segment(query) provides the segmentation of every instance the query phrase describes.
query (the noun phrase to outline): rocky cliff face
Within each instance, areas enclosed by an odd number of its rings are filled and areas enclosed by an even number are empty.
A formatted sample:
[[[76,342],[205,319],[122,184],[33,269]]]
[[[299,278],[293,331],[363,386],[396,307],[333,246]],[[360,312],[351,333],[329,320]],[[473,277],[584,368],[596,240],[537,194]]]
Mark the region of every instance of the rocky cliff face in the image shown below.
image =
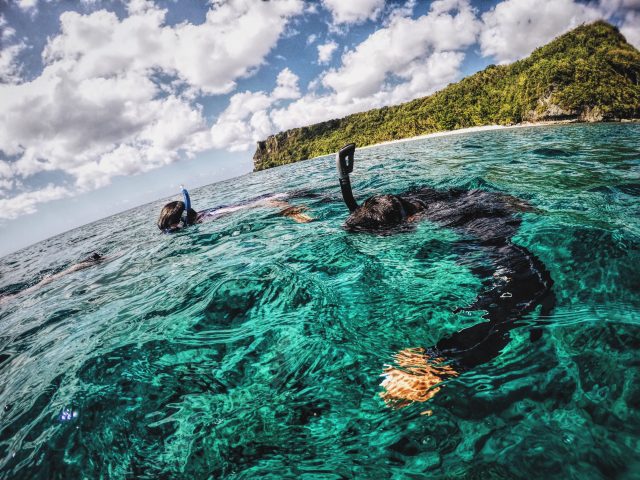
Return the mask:
[[[578,122],[592,123],[606,121],[618,121],[623,118],[616,118],[613,112],[606,112],[598,105],[591,106],[589,105],[582,105],[578,108],[567,108],[554,103],[554,99],[552,94],[538,100],[537,108],[529,111],[523,118],[524,121],[531,122],[556,121],[571,120]]]
[[[288,130],[268,137],[266,140],[258,142],[257,149],[253,157],[254,165],[254,171],[262,170],[271,167],[275,160],[278,164],[293,163],[287,158],[300,157],[298,160],[310,158],[310,152],[305,146],[305,142],[313,138],[331,130],[340,128],[341,120],[330,120],[310,126]],[[292,146],[297,147],[292,151]]]
[[[400,105],[382,108],[279,133],[259,142],[254,157],[254,170],[260,170],[333,152],[352,140],[361,146],[445,130],[492,124],[507,125],[527,121],[571,120],[589,122],[640,118],[640,52],[628,43],[615,27],[601,21],[579,27],[535,51],[527,58],[506,66],[491,66],[430,96],[414,100]]]

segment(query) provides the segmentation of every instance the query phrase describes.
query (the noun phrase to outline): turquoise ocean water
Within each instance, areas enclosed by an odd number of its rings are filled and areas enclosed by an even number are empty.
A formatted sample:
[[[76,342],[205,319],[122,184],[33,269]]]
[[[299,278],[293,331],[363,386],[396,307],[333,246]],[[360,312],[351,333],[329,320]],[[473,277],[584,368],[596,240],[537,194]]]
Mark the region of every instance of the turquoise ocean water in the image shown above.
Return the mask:
[[[506,192],[531,202],[539,211],[526,214],[514,241],[538,255],[553,277],[557,304],[550,317],[532,313],[511,334],[511,341],[495,359],[447,380],[430,401],[389,409],[380,397],[382,373],[401,349],[432,346],[443,336],[483,320],[480,313],[452,314],[454,307],[471,303],[483,285],[458,258],[453,246],[458,233],[424,221],[412,232],[386,236],[346,233],[341,226],[348,213],[340,198],[333,157],[319,158],[207,186],[190,192],[196,210],[270,193],[306,189],[321,196],[292,202],[307,205],[314,222],[300,225],[266,208],[245,210],[173,235],[160,235],[155,224],[163,200],[87,225],[0,259],[0,421],[0,478],[152,478],[514,478],[581,479],[640,478],[640,125],[601,124],[525,128],[454,135],[358,150],[352,182],[358,200],[379,192],[399,193],[416,186],[475,188]],[[109,261],[58,279],[34,291],[19,293],[43,278],[71,266],[95,250],[107,256]],[[543,331],[538,342],[529,338],[531,324]]]

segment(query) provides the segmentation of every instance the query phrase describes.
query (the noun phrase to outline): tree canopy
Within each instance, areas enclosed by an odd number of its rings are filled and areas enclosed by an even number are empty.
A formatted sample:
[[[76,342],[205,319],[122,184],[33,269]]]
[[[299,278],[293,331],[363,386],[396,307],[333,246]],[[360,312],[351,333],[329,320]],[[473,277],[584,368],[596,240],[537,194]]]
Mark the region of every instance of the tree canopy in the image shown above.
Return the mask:
[[[640,118],[640,52],[628,43],[616,28],[602,20],[594,23],[578,27],[536,50],[528,57],[509,65],[492,65],[481,71],[426,97],[416,99],[399,105],[380,108],[276,134],[259,143],[254,158],[254,169],[260,170],[335,152],[346,143],[353,142],[362,146],[441,131],[486,125],[510,125],[528,121],[572,119],[580,121],[595,121]]]

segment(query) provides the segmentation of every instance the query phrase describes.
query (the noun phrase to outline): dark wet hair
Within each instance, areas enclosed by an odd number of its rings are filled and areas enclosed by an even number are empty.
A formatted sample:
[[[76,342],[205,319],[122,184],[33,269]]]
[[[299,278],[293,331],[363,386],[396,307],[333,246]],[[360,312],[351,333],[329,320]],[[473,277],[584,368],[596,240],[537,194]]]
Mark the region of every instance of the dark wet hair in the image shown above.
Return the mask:
[[[181,201],[174,201],[165,205],[162,209],[159,217],[157,223],[159,229],[164,230],[170,229],[174,225],[179,223],[185,208],[185,204]],[[194,209],[189,209],[187,218],[190,223],[195,223],[197,219],[197,213]]]
[[[93,252],[87,259],[89,261],[97,262],[102,260],[103,258],[103,256],[97,252]]]
[[[368,199],[351,214],[347,219],[345,223],[345,229],[352,231],[377,231],[382,232],[398,226],[406,219],[407,213],[405,209],[404,203],[401,198],[395,195],[377,195]]]

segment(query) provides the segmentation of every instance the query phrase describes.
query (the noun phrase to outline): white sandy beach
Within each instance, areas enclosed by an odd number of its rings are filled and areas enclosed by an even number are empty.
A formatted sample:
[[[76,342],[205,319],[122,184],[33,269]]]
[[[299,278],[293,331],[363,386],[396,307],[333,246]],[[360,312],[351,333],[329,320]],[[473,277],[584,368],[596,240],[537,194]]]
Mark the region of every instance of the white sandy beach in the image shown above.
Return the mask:
[[[394,140],[358,147],[359,150],[371,148],[380,146],[425,139],[428,138],[438,137],[477,132],[497,130],[522,128],[529,127],[536,127],[577,123],[581,123],[574,120],[556,120],[558,121],[536,122],[525,122],[513,125],[490,125],[464,128],[438,132],[400,139]]]

